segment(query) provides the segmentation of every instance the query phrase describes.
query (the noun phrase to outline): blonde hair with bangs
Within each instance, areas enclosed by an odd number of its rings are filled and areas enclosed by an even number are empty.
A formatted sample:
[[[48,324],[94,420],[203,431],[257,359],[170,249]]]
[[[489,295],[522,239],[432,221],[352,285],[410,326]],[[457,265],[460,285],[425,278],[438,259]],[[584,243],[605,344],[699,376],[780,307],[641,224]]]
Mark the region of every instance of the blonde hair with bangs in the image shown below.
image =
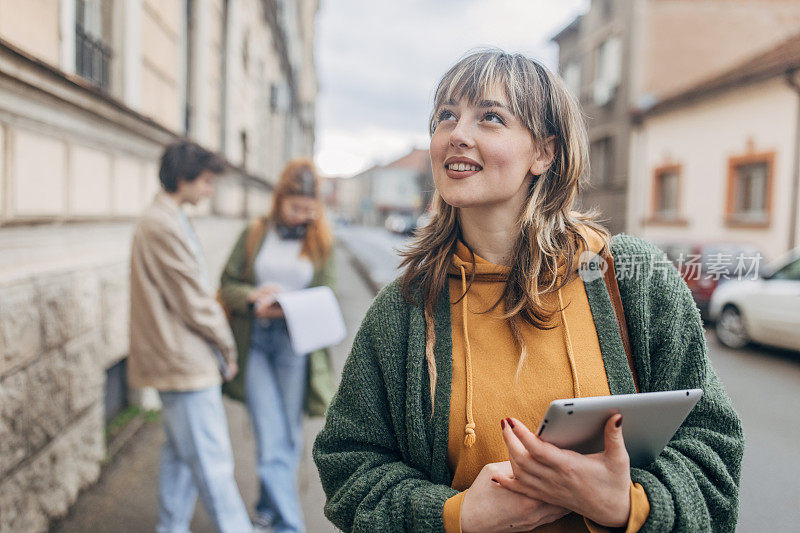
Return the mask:
[[[535,143],[539,144],[554,136],[556,146],[554,160],[548,170],[531,182],[528,198],[519,214],[519,233],[513,246],[511,271],[503,293],[492,309],[501,303],[520,355],[517,368],[518,376],[527,355],[520,328],[520,319],[540,329],[552,329],[551,320],[558,309],[546,309],[541,296],[557,291],[571,280],[574,273],[562,278],[557,276],[559,265],[576,265],[579,246],[587,244],[578,227],[584,224],[596,230],[608,241],[608,231],[596,221],[596,213],[581,213],[573,210],[578,193],[587,184],[589,173],[588,142],[585,124],[579,105],[562,80],[539,63],[520,54],[510,54],[491,48],[464,57],[448,70],[437,86],[429,126],[430,135],[434,134],[437,124],[437,111],[446,102],[464,99],[475,105],[491,87],[502,87],[512,113],[530,132]],[[426,356],[430,386],[432,415],[436,388],[437,373],[434,355],[435,335],[434,308],[442,290],[447,290],[447,272],[461,234],[456,208],[446,203],[437,191],[433,199],[433,215],[429,224],[419,230],[408,249],[403,251],[401,286],[405,299],[414,305],[423,307],[426,324]],[[421,290],[422,302],[415,300]]]

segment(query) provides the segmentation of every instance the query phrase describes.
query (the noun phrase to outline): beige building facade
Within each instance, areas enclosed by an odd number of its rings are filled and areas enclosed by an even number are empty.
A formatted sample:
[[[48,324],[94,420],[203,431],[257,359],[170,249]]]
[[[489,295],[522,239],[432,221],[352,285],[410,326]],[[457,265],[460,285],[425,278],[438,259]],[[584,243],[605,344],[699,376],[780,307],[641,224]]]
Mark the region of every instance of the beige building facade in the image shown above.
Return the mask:
[[[268,210],[271,188],[288,158],[313,155],[316,82],[313,54],[314,22],[319,0],[0,0],[0,531],[46,531],[50,522],[65,514],[81,489],[96,480],[107,452],[105,425],[128,403],[123,373],[128,346],[128,264],[132,223],[158,190],[158,160],[165,145],[178,137],[186,136],[225,156],[231,169],[218,181],[215,199],[193,212],[215,278],[246,218]]]
[[[762,250],[767,259],[774,259],[800,244],[800,223],[798,219],[800,151],[800,41],[800,35],[763,54],[759,54],[723,73],[662,101],[638,116],[632,139],[630,166],[640,179],[632,180],[628,200],[628,215],[631,231],[653,241],[664,243],[733,243],[753,245]]]

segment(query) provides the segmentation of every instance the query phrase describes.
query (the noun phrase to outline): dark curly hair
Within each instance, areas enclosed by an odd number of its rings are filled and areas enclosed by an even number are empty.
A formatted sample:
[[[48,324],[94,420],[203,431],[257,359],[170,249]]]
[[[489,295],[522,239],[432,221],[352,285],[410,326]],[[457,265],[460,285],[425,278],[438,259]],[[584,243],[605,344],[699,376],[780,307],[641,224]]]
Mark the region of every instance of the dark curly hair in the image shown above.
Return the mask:
[[[226,167],[224,160],[216,154],[189,140],[178,140],[167,147],[162,155],[159,176],[162,187],[168,192],[173,192],[177,190],[179,181],[193,182],[203,171],[210,171],[215,174],[220,174],[224,172]]]

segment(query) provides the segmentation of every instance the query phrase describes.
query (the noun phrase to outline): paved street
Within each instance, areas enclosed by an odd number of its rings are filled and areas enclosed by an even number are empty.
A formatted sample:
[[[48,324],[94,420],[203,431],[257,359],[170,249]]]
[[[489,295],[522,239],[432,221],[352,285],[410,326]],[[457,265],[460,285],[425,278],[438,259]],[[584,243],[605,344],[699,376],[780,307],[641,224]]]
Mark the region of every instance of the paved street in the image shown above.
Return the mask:
[[[751,348],[743,350],[730,350],[720,345],[712,332],[707,331],[707,340],[712,363],[718,375],[723,382],[742,420],[746,439],[740,497],[739,531],[796,531],[800,522],[800,428],[800,412],[798,400],[800,389],[800,354],[764,348]]]
[[[397,267],[401,261],[396,251],[402,249],[408,242],[409,238],[393,234],[381,228],[376,228],[357,226],[337,227],[337,238],[358,258],[360,265],[374,284],[380,287],[392,281],[398,274]]]

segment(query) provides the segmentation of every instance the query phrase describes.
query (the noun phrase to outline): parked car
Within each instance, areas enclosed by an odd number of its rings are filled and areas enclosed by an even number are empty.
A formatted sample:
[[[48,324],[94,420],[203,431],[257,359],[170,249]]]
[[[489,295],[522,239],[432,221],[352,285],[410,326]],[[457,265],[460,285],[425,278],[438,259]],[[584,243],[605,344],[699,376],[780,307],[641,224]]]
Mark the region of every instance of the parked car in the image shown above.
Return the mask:
[[[392,213],[386,219],[384,225],[387,230],[394,233],[404,235],[408,235],[412,234],[415,227],[415,219],[413,215],[409,215],[397,213]]]
[[[716,320],[716,335],[723,345],[733,348],[745,347],[751,341],[767,345],[800,351],[800,247],[774,265],[770,265],[767,272],[763,277],[753,280],[730,281],[720,286],[713,294],[709,308],[710,316]]]
[[[705,320],[709,320],[709,303],[716,288],[731,279],[746,277],[752,278],[757,277],[758,268],[763,264],[763,255],[758,247],[752,245],[733,243],[656,243],[666,254],[669,260],[673,262],[690,289],[694,300]]]
[[[430,223],[433,218],[433,214],[431,211],[427,211],[417,216],[415,223],[415,229],[417,229],[426,226]]]

